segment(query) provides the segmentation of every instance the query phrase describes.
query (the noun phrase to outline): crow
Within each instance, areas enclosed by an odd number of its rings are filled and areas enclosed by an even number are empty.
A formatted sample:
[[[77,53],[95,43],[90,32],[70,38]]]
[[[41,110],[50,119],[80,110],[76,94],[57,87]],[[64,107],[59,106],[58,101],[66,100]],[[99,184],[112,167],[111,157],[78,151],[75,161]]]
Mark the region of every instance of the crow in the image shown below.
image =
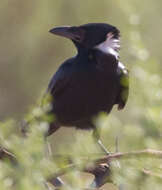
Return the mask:
[[[101,112],[110,113],[114,105],[117,105],[119,110],[123,109],[128,99],[129,85],[129,74],[126,68],[119,60],[120,38],[120,31],[114,26],[104,23],[90,23],[79,26],[68,26],[56,27],[50,30],[50,33],[70,39],[74,44],[77,50],[77,55],[64,61],[53,76],[50,82],[46,93],[51,95],[52,99],[51,103],[52,107],[50,113],[55,116],[55,120],[50,123],[47,135],[50,135],[62,126],[69,127],[74,127],[78,129],[94,129],[93,135],[105,152],[106,150],[100,140],[99,130],[98,129],[93,122],[93,118]]]

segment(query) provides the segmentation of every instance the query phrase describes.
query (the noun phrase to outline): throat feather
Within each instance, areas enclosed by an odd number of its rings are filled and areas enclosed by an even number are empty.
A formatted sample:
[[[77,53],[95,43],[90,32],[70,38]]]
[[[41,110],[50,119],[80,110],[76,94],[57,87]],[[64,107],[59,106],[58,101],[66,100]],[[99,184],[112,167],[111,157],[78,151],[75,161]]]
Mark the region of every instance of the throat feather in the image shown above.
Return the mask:
[[[119,39],[118,39],[107,37],[107,38],[106,40],[95,47],[96,48],[103,52],[107,54],[109,54],[113,55],[117,58],[119,57],[119,53],[118,52],[120,48]]]

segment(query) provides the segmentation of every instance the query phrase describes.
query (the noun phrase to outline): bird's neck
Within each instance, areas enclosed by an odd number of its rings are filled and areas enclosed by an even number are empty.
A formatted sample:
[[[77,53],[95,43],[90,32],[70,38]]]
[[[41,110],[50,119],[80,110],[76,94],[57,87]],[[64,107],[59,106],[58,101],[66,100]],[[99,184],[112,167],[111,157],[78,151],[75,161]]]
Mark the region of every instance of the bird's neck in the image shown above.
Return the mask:
[[[88,49],[84,48],[79,48],[78,51],[78,56],[87,56],[90,52]]]
[[[108,54],[98,49],[92,49],[80,48],[78,49],[77,60],[78,60],[77,63],[82,65],[86,64],[87,66],[88,62],[90,64],[95,64],[97,63],[99,65],[105,63],[107,63],[111,68],[111,64],[113,68],[117,66],[118,60],[118,58],[112,54]]]
[[[78,54],[77,52],[77,57],[78,59],[82,59],[83,61],[83,59],[87,61],[88,60],[90,55],[92,54],[92,50],[86,48],[80,47],[78,49],[77,47]]]
[[[89,49],[74,41],[73,42],[77,50],[77,55],[78,59],[80,57],[87,57],[89,55],[90,51]]]

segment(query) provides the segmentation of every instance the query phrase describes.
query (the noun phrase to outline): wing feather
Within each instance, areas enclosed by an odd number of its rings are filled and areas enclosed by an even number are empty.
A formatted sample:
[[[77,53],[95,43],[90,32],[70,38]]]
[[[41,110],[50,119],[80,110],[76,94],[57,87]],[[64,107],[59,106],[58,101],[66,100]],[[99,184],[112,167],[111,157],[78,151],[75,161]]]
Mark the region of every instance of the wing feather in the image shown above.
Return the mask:
[[[73,70],[72,68],[71,70],[72,62],[71,63],[69,59],[68,61],[61,65],[57,72],[55,74],[52,78],[48,86],[47,93],[51,94],[54,98],[56,98],[62,94],[65,90],[67,87],[68,89],[72,82],[72,76],[71,78]]]
[[[124,108],[126,103],[128,99],[129,91],[129,73],[125,66],[120,62],[119,61],[118,70],[119,68],[120,78],[120,88],[119,95],[117,99],[118,109],[120,110]]]

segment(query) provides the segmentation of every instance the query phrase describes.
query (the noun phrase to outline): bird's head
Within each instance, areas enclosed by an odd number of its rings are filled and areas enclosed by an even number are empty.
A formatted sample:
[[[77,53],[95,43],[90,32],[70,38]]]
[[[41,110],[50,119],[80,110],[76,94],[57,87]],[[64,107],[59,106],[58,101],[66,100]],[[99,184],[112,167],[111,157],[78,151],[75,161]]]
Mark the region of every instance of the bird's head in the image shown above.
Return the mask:
[[[120,33],[118,29],[114,26],[108,24],[102,23],[90,23],[88,24],[87,24],[79,26],[68,26],[56,27],[50,30],[50,32],[56,35],[62,36],[72,40],[78,49],[83,48],[89,50],[96,48],[106,53],[111,53],[115,55],[116,56],[118,56],[118,51],[120,47],[119,41]]]

